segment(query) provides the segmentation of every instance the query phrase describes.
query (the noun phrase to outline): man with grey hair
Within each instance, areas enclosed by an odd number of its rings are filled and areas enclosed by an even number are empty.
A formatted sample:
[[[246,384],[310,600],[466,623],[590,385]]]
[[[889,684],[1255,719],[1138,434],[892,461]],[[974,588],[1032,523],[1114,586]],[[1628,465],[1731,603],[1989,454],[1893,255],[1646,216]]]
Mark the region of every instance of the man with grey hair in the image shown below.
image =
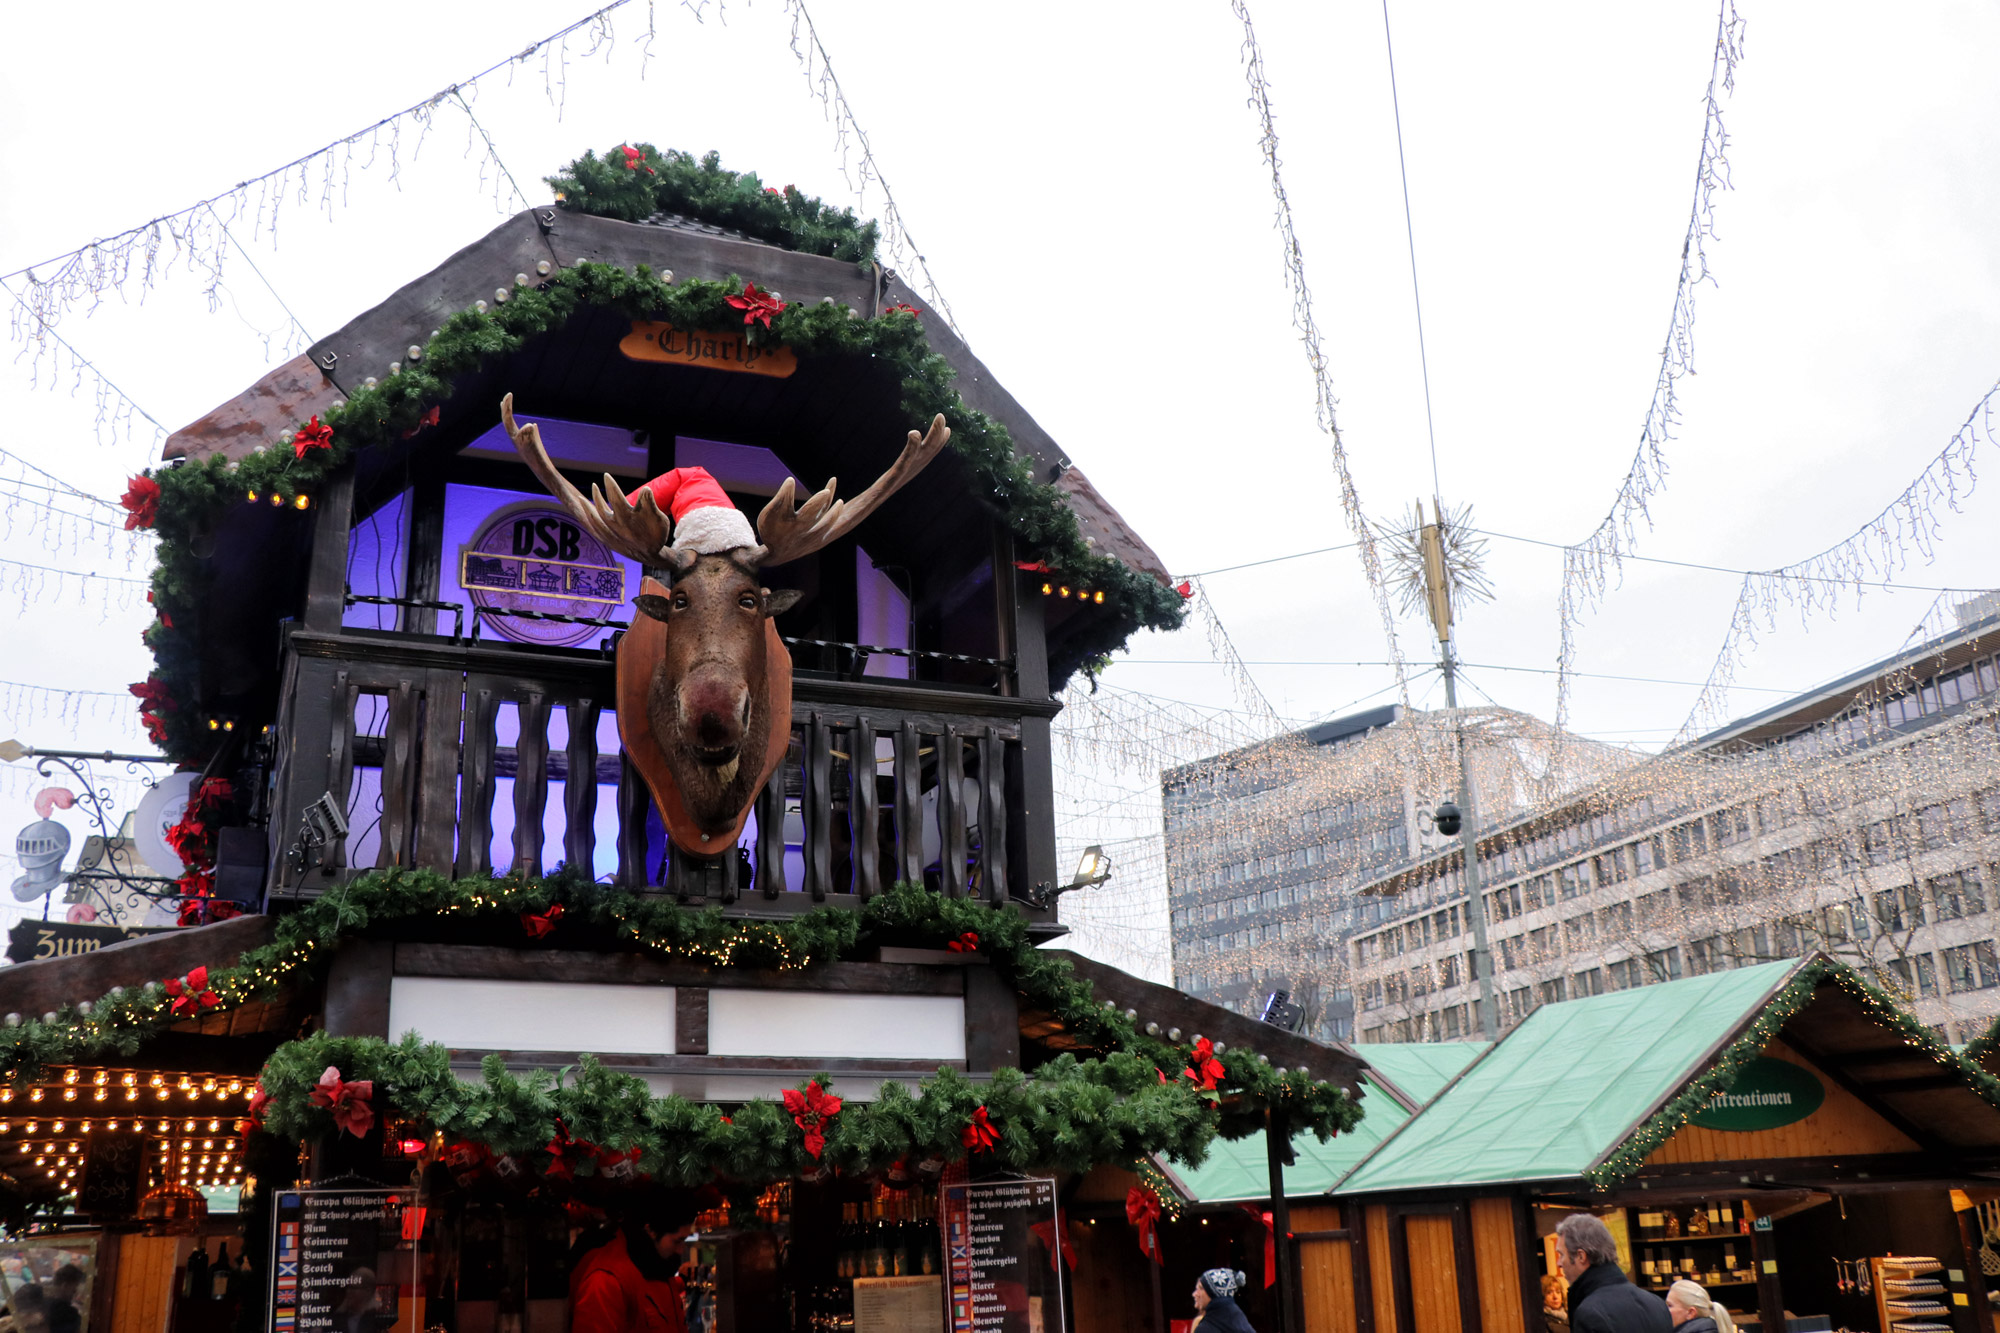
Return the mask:
[[[1557,1260],[1567,1281],[1570,1322],[1573,1333],[1672,1333],[1673,1321],[1662,1299],[1632,1284],[1617,1264],[1617,1246],[1607,1226],[1593,1214],[1577,1213],[1565,1217],[1556,1228]]]

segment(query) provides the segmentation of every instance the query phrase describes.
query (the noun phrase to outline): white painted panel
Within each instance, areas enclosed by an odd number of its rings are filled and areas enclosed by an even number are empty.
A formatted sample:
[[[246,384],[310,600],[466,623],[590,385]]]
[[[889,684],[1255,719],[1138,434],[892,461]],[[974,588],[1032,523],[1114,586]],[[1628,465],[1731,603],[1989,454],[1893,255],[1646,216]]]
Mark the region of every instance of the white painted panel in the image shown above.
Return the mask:
[[[425,1040],[460,1049],[535,1051],[586,1051],[643,1054],[675,1054],[675,989],[671,987],[413,977],[395,977],[391,986],[389,1030],[393,1039],[414,1028]]]
[[[896,995],[716,988],[709,990],[709,1054],[721,1056],[786,1056],[843,1058],[964,1060],[965,1056],[965,1020],[963,996]]]

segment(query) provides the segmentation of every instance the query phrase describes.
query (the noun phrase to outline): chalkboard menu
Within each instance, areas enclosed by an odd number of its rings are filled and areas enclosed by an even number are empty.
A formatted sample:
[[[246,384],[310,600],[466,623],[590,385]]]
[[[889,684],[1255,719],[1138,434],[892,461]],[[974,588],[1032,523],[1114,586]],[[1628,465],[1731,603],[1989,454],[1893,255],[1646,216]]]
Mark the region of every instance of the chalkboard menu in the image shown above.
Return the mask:
[[[1050,1333],[1065,1327],[1061,1286],[1044,1242],[1034,1229],[1039,1222],[1048,1236],[1056,1235],[1056,1184],[1052,1178],[1030,1178],[945,1185],[939,1219],[946,1239],[949,1329],[954,1333]]]
[[[91,1135],[77,1195],[77,1211],[100,1218],[124,1218],[136,1215],[141,1196],[145,1140],[138,1133],[120,1132]]]
[[[271,1327],[274,1333],[415,1333],[421,1326],[422,1308],[410,1285],[414,1276],[414,1242],[421,1216],[410,1189],[279,1191],[273,1212]]]

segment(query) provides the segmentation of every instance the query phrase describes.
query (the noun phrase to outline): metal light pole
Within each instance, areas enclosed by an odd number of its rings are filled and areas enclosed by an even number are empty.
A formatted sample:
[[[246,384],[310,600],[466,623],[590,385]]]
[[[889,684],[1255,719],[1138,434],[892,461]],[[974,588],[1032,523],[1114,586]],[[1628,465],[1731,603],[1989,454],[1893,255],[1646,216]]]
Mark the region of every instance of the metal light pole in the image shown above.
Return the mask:
[[[1479,989],[1476,1007],[1479,1035],[1489,1041],[1498,1039],[1499,1029],[1492,964],[1477,851],[1479,824],[1476,787],[1456,695],[1456,660],[1452,632],[1452,606],[1443,548],[1441,507],[1434,497],[1432,522],[1423,524],[1418,537],[1422,560],[1426,607],[1438,637],[1448,710],[1451,715],[1461,779],[1460,799],[1462,808],[1461,844],[1466,892],[1466,916],[1474,941],[1473,964]]]

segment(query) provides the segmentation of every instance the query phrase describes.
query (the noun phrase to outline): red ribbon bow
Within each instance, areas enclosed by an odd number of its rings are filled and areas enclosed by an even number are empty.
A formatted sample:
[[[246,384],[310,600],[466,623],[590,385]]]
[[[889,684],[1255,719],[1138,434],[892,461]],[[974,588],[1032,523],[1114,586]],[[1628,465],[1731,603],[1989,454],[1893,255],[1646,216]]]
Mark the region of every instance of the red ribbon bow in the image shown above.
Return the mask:
[[[824,1148],[826,1128],[842,1108],[842,1100],[825,1092],[816,1080],[811,1080],[804,1090],[788,1089],[783,1092],[784,1107],[804,1133],[804,1147],[817,1162]]]
[[[1277,1274],[1277,1262],[1273,1213],[1266,1211],[1261,1212],[1251,1205],[1243,1205],[1243,1210],[1254,1218],[1260,1218],[1265,1233],[1264,1250],[1264,1286],[1268,1288],[1275,1285]],[[1293,1238],[1293,1233],[1287,1232],[1288,1239]]]
[[[971,1120],[962,1133],[962,1144],[973,1152],[989,1152],[998,1142],[1000,1135],[998,1128],[991,1123],[987,1107],[983,1105],[974,1110]]]
[[[980,939],[976,932],[967,931],[961,934],[958,938],[947,943],[946,947],[949,951],[963,953],[970,953],[978,951]]]
[[[329,1065],[311,1090],[310,1097],[312,1103],[330,1108],[338,1128],[359,1138],[365,1136],[374,1124],[375,1114],[369,1103],[373,1092],[372,1080],[343,1081],[337,1067]]]
[[[1137,1228],[1141,1251],[1159,1265],[1164,1266],[1157,1239],[1157,1224],[1163,1210],[1156,1193],[1141,1184],[1130,1187],[1126,1199],[1126,1212],[1128,1223]]]
[[[167,994],[173,1001],[169,1011],[174,1015],[195,1015],[222,1004],[220,999],[208,986],[208,968],[202,966],[194,969],[184,978],[169,978],[162,983]]]
[[[565,909],[561,903],[553,904],[542,913],[538,914],[523,912],[521,918],[524,929],[530,938],[539,939],[548,935],[553,931],[555,924],[563,915]]]
[[[1174,586],[1176,592],[1182,599],[1190,599],[1193,595],[1193,586],[1191,582],[1185,580]]]
[[[908,304],[899,302],[884,306],[884,313],[897,312],[910,314],[915,317],[921,319],[922,314],[921,310]]]
[[[1196,1042],[1191,1052],[1190,1067],[1183,1071],[1183,1077],[1193,1081],[1200,1091],[1214,1091],[1220,1078],[1225,1074],[1224,1066],[1215,1056],[1211,1041],[1204,1037]]]
[[[127,531],[153,528],[157,520],[157,510],[161,492],[161,485],[148,475],[140,474],[129,479],[127,489],[118,502],[128,512],[124,526]]]
[[[774,317],[786,309],[785,303],[767,291],[759,291],[755,284],[746,282],[742,294],[726,297],[727,304],[736,309],[744,311],[744,325],[759,322],[768,330]]]
[[[303,459],[308,451],[315,448],[330,448],[333,435],[332,427],[322,424],[315,413],[307,425],[299,427],[295,432],[293,441],[296,458]]]
[[[1064,1263],[1074,1272],[1077,1264],[1075,1247],[1069,1227],[1069,1220],[1066,1211],[1058,1209],[1055,1218],[1051,1221],[1036,1222],[1030,1226],[1030,1230],[1041,1242],[1048,1251],[1051,1270],[1056,1272],[1059,1252]]]

